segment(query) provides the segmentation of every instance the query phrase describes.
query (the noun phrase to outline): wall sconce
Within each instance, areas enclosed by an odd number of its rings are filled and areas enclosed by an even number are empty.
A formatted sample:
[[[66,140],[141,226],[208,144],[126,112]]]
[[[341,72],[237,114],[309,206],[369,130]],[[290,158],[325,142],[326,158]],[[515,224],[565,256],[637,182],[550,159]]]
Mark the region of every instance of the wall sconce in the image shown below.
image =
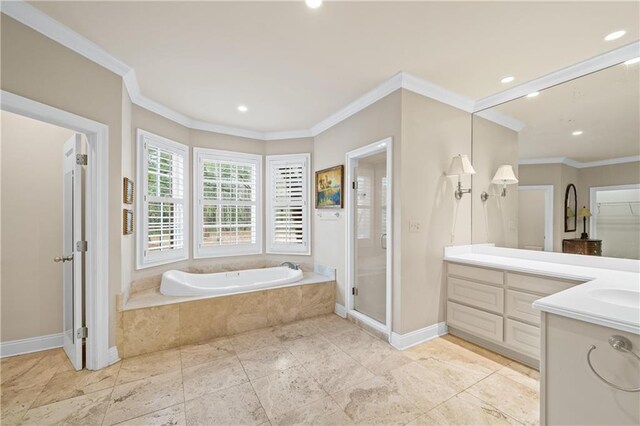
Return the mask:
[[[583,233],[582,233],[580,238],[583,239],[589,239],[588,233],[586,231],[586,224],[587,218],[591,217],[592,215],[589,209],[585,206],[583,206],[579,213],[579,217],[583,217]]]
[[[458,180],[456,189],[454,193],[456,199],[460,200],[465,193],[471,193],[471,189],[462,189],[461,180],[461,175],[472,175],[476,173],[469,160],[467,155],[460,154],[452,158],[451,164],[447,173],[447,176],[457,176]]]
[[[496,172],[491,182],[493,184],[499,185],[502,184],[502,190],[500,196],[505,198],[507,193],[506,189],[507,185],[519,183],[515,175],[513,169],[512,165],[501,165]],[[482,192],[481,197],[481,201],[487,201],[490,195],[486,192]]]

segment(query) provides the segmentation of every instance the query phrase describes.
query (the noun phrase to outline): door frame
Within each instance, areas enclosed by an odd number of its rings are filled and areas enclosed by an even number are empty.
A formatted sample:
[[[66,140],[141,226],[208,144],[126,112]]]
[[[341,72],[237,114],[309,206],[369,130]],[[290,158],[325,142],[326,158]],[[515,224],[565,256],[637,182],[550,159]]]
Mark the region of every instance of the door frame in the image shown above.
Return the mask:
[[[346,227],[347,281],[345,288],[346,314],[350,315],[377,330],[387,334],[387,339],[391,341],[392,327],[392,292],[393,270],[393,196],[393,137],[388,137],[378,141],[348,152],[346,156],[346,177],[345,182],[347,221]],[[355,204],[356,198],[353,191],[352,183],[355,176],[355,168],[357,159],[381,152],[386,152],[387,184],[387,241],[386,260],[387,264],[386,273],[386,325],[354,309],[354,300],[351,291],[355,283],[355,236],[356,230],[354,225],[356,211]]]
[[[611,191],[614,190],[640,189],[640,184],[620,184],[622,185],[617,185],[594,187],[589,187],[589,207],[592,214],[591,218],[589,220],[589,234],[591,239],[597,239],[597,226],[596,228],[598,211],[597,206],[597,192]]]
[[[0,109],[72,130],[86,135],[88,161],[86,179],[85,237],[88,247],[85,257],[85,309],[88,334],[86,341],[86,368],[90,370],[98,370],[118,360],[117,351],[113,355],[109,349],[109,227],[108,207],[109,149],[108,126],[103,124],[48,105],[2,90],[0,96]]]
[[[539,190],[544,191],[545,197],[545,210],[544,251],[553,252],[553,247],[554,243],[553,239],[554,195],[554,185],[522,185],[518,187],[518,191],[530,191]]]

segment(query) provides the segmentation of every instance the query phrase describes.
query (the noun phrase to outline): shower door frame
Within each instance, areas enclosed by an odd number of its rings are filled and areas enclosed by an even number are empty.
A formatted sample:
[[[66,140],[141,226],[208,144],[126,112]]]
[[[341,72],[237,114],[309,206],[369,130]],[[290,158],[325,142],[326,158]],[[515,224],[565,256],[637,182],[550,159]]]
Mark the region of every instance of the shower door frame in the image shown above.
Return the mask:
[[[393,271],[393,194],[393,137],[389,137],[348,152],[346,156],[346,176],[345,183],[347,222],[346,226],[347,282],[345,289],[346,314],[387,335],[387,340],[391,342],[392,328],[392,293]],[[386,196],[387,214],[387,229],[386,270],[386,307],[385,312],[386,318],[385,325],[361,312],[355,310],[352,290],[355,286],[355,247],[356,243],[355,236],[356,230],[354,225],[356,212],[355,199],[356,201],[355,191],[352,186],[355,178],[355,168],[358,159],[381,152],[386,152],[387,192]]]

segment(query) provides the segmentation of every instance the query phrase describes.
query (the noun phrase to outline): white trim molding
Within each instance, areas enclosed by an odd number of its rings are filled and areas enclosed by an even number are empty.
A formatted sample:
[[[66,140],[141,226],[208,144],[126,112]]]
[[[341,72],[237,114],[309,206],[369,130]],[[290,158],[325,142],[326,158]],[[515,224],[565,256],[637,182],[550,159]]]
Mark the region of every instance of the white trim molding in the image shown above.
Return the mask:
[[[403,334],[392,332],[390,344],[398,350],[404,350],[433,339],[448,334],[448,328],[445,322],[440,322],[427,327]]]
[[[109,230],[108,204],[109,184],[109,129],[107,125],[38,102],[6,91],[0,91],[0,109],[69,129],[86,135],[88,160],[86,185],[87,191],[85,220],[87,249],[85,266],[86,286],[85,306],[86,312],[86,326],[89,331],[86,343],[86,369],[97,370],[108,365],[109,313]]]
[[[4,342],[0,343],[0,358],[2,358],[46,350],[63,347],[64,332],[53,334]]]
[[[108,358],[108,365],[110,365],[114,364],[119,361],[120,361],[118,350],[116,346],[114,346],[109,349]]]
[[[586,168],[603,166],[621,164],[627,163],[640,162],[640,156],[630,156],[626,157],[622,157],[588,162],[580,162],[567,157],[549,157],[543,158],[521,159],[518,162],[519,165],[529,165],[552,164],[562,164],[579,169]]]
[[[347,312],[345,306],[341,304],[337,303],[335,303],[335,314],[343,318],[347,318]]]

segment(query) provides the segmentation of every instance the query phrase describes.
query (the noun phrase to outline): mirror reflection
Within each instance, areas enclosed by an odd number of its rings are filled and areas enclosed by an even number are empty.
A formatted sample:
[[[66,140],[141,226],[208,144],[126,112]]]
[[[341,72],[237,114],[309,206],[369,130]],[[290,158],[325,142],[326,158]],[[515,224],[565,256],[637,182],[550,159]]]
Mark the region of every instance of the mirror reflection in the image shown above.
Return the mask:
[[[477,113],[473,117],[473,164],[478,173],[474,176],[473,215],[473,243],[494,243],[498,246],[579,254],[640,259],[640,63],[617,65]]]

